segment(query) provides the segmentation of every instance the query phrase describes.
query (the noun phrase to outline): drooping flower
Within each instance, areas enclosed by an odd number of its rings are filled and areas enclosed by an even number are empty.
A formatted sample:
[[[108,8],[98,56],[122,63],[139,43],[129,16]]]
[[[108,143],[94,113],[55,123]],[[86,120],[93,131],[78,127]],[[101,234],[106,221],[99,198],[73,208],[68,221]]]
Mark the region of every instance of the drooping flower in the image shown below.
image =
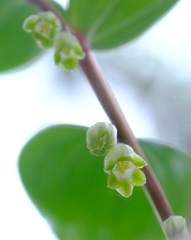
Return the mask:
[[[134,186],[143,186],[146,182],[146,178],[144,173],[139,169],[146,165],[146,163],[140,156],[135,153],[131,147],[125,144],[119,143],[120,144],[116,144],[114,148],[106,155],[104,162],[104,170],[108,175],[108,187],[112,189],[116,189],[122,196],[127,197],[131,196],[133,189]]]
[[[61,24],[57,17],[51,12],[41,12],[37,14],[29,16],[24,22],[23,25],[23,29],[27,32],[31,33],[33,37],[36,41],[39,46],[43,48],[48,48],[53,46],[54,42],[54,38],[56,35],[61,29]]]
[[[64,68],[69,69],[74,69],[78,64],[79,60],[83,59],[85,56],[85,54],[78,40],[75,36],[70,33],[62,31],[63,32],[60,32],[56,35],[54,44],[55,50],[54,58],[56,65],[62,65]]]

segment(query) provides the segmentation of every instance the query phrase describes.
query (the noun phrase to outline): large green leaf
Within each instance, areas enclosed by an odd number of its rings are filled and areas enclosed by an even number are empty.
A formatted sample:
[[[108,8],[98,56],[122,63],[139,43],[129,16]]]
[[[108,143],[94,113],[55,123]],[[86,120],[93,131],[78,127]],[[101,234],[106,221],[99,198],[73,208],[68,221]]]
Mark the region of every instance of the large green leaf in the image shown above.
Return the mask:
[[[86,133],[87,129],[83,127],[63,125],[56,125],[43,130],[34,136],[24,147],[20,155],[19,166],[21,177],[27,191],[35,204],[43,215],[48,221],[59,238],[63,240],[122,240],[126,239],[137,240],[164,240],[165,238],[151,207],[141,187],[136,187],[132,196],[127,199],[123,198],[115,191],[107,188],[107,177],[103,170],[103,157],[95,157],[90,154],[86,147]],[[142,141],[141,144],[150,161],[153,168],[157,175],[176,214],[188,217],[189,204],[191,200],[190,184],[191,178],[191,160],[188,156],[176,149],[156,143]]]
[[[32,5],[22,0],[0,0],[0,72],[6,70],[13,68],[22,64],[26,62],[38,54],[40,50],[30,35],[25,32],[22,28],[23,22],[25,18],[32,14],[37,12]]]
[[[151,25],[179,0],[79,0],[70,0],[70,6],[68,12],[69,24],[74,28],[81,32],[85,33],[88,37],[88,41],[93,48],[98,49],[105,49],[115,47],[119,45],[123,44],[139,35],[144,31]]]

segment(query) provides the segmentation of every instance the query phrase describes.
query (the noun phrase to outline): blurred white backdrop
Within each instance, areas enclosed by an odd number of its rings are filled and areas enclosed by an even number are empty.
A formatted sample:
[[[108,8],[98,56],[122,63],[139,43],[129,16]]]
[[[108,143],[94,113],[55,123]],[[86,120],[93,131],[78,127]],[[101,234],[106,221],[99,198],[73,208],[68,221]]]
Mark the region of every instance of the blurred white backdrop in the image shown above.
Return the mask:
[[[45,221],[40,215],[25,192],[19,177],[17,166],[18,155],[25,142],[36,132],[43,127],[51,124],[66,123],[90,126],[99,121],[109,121],[101,107],[83,74],[78,68],[70,73],[53,65],[53,51],[48,51],[31,66],[0,74],[0,110],[1,114],[0,123],[0,183],[1,195],[0,214],[1,224],[0,239],[38,240],[42,239],[51,240],[56,239]],[[95,53],[98,60],[134,132],[137,137],[161,139],[172,142],[189,151],[191,132],[189,127],[191,118],[190,114],[191,92],[191,40],[190,27],[191,17],[190,13],[191,5],[190,0],[182,0],[162,19],[145,33],[130,43],[114,50]]]

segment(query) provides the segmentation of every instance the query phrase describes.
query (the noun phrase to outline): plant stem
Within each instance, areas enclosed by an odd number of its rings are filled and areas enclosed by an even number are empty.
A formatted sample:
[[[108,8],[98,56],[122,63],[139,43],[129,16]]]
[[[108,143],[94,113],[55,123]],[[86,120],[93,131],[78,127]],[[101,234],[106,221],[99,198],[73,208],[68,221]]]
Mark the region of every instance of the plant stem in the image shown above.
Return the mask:
[[[92,56],[90,51],[85,48],[84,49],[86,52],[86,58],[81,61],[80,65],[88,79],[102,106],[113,124],[115,125],[118,131],[118,137],[119,141],[124,142],[130,145],[135,151],[138,154],[142,157],[148,162],[144,154],[127,121],[117,101],[108,84],[106,80],[102,74],[95,60]],[[152,170],[149,164],[142,169],[146,176],[147,181],[146,186],[147,193],[152,201],[152,203],[156,210],[162,222],[173,214],[172,210]]]
[[[118,140],[125,143],[129,144],[134,150],[138,154],[142,157],[148,162],[144,154],[127,121],[114,95],[102,73],[99,68],[88,47],[86,43],[86,39],[79,32],[74,33],[80,42],[86,54],[85,59],[80,62],[80,65],[91,85],[101,104],[111,121],[116,127],[118,131]],[[146,176],[147,182],[145,186],[146,192],[153,206],[160,223],[161,223],[168,218],[173,215],[171,208],[156,178],[149,164],[142,169]],[[29,0],[29,2],[35,4],[42,9],[46,11],[51,11],[55,13],[61,22],[64,30],[67,29],[63,19],[60,15],[52,6],[47,0]]]

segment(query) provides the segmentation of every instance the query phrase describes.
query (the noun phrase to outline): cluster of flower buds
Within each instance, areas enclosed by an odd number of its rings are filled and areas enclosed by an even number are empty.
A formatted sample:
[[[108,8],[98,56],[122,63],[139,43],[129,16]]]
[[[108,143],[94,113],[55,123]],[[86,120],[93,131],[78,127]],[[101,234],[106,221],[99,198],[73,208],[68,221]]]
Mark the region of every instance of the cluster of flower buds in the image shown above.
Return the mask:
[[[129,145],[121,143],[117,143],[117,131],[114,125],[109,123],[105,123],[99,122],[101,123],[97,123],[88,129],[87,134],[87,146],[91,153],[97,156],[101,156],[106,155],[104,161],[104,172],[108,173],[108,178],[107,183],[109,188],[117,190],[122,196],[127,197],[131,196],[133,191],[133,186],[143,186],[146,182],[146,178],[144,172],[140,168],[144,167],[147,163],[138,155],[137,155]]]
[[[33,37],[39,46],[43,48],[47,48],[54,47],[55,51],[54,58],[56,65],[61,65],[67,69],[74,69],[78,65],[78,61],[84,58],[85,54],[78,40],[75,36],[70,33],[61,30],[61,24],[57,17],[51,12],[41,12],[36,15],[32,15],[27,18],[24,22],[23,27],[25,31],[31,33]]]

